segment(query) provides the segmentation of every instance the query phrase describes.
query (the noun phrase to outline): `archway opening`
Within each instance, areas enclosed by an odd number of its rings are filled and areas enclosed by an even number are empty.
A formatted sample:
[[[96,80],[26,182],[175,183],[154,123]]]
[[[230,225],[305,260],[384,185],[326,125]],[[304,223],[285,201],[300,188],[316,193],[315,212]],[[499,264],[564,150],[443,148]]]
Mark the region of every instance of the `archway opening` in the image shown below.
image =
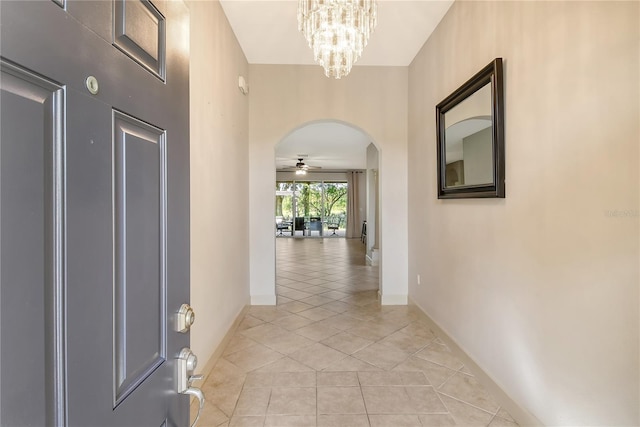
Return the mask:
[[[368,134],[359,128],[348,123],[332,120],[325,120],[306,123],[294,129],[282,138],[274,149],[276,173],[274,213],[275,227],[274,235],[277,242],[286,238],[303,239],[314,238],[324,240],[346,239],[351,241],[345,244],[362,251],[362,259],[357,261],[375,268],[377,274],[379,267],[379,218],[378,185],[379,153],[376,145]],[[275,256],[276,283],[278,284],[278,255]],[[377,278],[377,291],[381,286]],[[352,245],[357,241],[360,246]]]

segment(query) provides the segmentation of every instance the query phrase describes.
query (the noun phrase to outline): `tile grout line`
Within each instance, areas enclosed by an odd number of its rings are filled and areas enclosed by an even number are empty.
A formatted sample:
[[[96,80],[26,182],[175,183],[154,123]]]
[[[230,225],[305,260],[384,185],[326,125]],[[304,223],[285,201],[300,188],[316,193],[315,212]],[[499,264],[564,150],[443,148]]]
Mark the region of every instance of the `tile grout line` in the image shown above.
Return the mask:
[[[367,407],[367,403],[365,397],[364,399],[364,394],[360,377],[360,371],[356,371],[356,378],[357,378],[361,396],[362,397],[366,415],[369,426],[371,426],[371,420],[369,412],[369,410]]]
[[[492,415],[492,420],[494,416],[495,418],[495,413],[492,413],[492,412],[482,408],[469,402],[463,400],[446,393],[439,391],[437,391],[437,393],[448,397],[459,402],[467,405],[484,412],[490,415]],[[445,407],[447,407],[446,404]]]
[[[341,360],[352,357],[362,363],[382,370],[377,372],[393,372],[401,378],[404,372],[414,372],[414,371],[392,371],[410,358],[415,357],[421,360],[432,364],[446,370],[447,373],[452,372],[446,378],[437,388],[441,387],[454,376],[458,373],[462,375],[469,375],[463,372],[464,366],[455,369],[451,369],[440,363],[422,357],[416,356],[421,352],[432,344],[435,340],[433,336],[423,345],[413,351],[407,351],[402,349],[406,347],[400,346],[401,340],[394,343],[391,340],[384,342],[391,336],[398,333],[411,337],[410,332],[401,330],[411,325],[421,326],[421,325],[413,315],[405,310],[404,314],[399,310],[384,310],[379,307],[375,310],[375,302],[368,297],[368,292],[372,290],[367,288],[366,284],[360,292],[355,286],[350,287],[351,291],[347,291],[348,283],[338,288],[326,288],[322,285],[329,283],[334,283],[341,284],[347,282],[358,283],[371,280],[369,276],[363,273],[361,266],[353,270],[351,274],[347,273],[339,280],[337,275],[335,280],[326,282],[319,285],[311,285],[301,289],[316,288],[306,293],[310,295],[309,297],[300,298],[297,300],[289,298],[283,299],[288,303],[299,303],[306,304],[302,300],[313,297],[326,298],[331,301],[324,302],[316,300],[315,303],[322,302],[321,304],[309,306],[300,311],[294,313],[286,309],[282,309],[280,314],[266,310],[257,310],[256,313],[262,313],[259,317],[255,317],[262,323],[251,328],[263,325],[269,325],[275,328],[279,328],[289,334],[305,338],[311,340],[309,345],[320,344],[346,355]],[[352,326],[346,329],[336,328],[337,332],[332,335],[319,339],[307,337],[297,332],[301,329],[308,327],[320,325],[323,322],[339,316],[346,316],[360,322],[378,322],[382,326],[388,323],[398,327],[392,327],[391,332],[385,332],[380,336],[366,338],[351,332],[356,326]],[[404,360],[400,362],[394,362],[391,367],[386,368],[373,364],[353,355],[365,349],[370,347],[375,344],[380,344],[391,349],[395,349],[401,351],[405,354]],[[333,314],[323,319],[309,319],[304,316],[299,316],[312,321],[308,325],[300,326],[290,330],[276,323],[279,319],[295,315],[296,317],[302,312],[319,308],[331,311]],[[322,342],[330,338],[343,333],[346,334],[352,334],[363,340],[369,341],[369,343],[350,354]],[[454,400],[465,404],[491,415],[491,412],[478,407],[458,398],[453,397],[446,393],[441,393],[426,375],[426,372],[415,367],[415,372],[419,372],[427,379],[431,389],[435,392],[438,400],[449,417],[453,417],[452,413],[444,403],[442,397],[446,396]],[[304,363],[292,358],[292,359],[313,371],[315,375],[315,385],[316,423],[319,423],[320,410],[319,405],[320,401],[318,380],[319,373],[330,367],[333,363],[321,369],[311,367]],[[360,388],[360,396],[363,402],[368,424],[371,425],[372,421],[369,413],[372,408],[368,408],[366,400],[364,398],[363,386],[361,380],[361,374],[365,371],[352,371],[356,375],[358,387]],[[240,335],[250,342],[269,348],[281,355],[280,359],[255,368],[248,372],[253,372],[263,368],[273,363],[277,363],[285,357],[290,358],[290,354],[284,353],[274,349],[267,345],[255,341],[250,336]],[[240,396],[246,388],[247,382],[247,373],[245,375],[240,393],[236,399],[232,415],[234,414],[238,407]],[[348,308],[341,312],[332,310],[323,306],[336,303],[344,304]],[[263,425],[267,425],[268,410],[272,398],[273,384],[271,384],[270,392],[264,417]],[[322,272],[324,267],[322,262],[317,262],[309,270]],[[287,289],[298,290],[284,285],[278,285],[277,293],[280,297],[280,290]],[[349,296],[337,299],[341,294],[337,293],[330,296],[324,294],[335,292],[349,293]],[[305,260],[317,259],[316,254],[309,254],[304,256]],[[500,407],[489,420],[489,423],[493,422],[497,417]],[[287,279],[292,281],[285,285],[296,285],[295,279]],[[418,416],[418,423],[424,424],[419,414],[412,414]],[[404,382],[410,380],[402,380],[402,385],[407,391],[410,387],[404,385]],[[289,263],[289,268],[294,269],[295,264]],[[283,305],[279,300],[276,310]],[[243,348],[227,355],[227,356],[243,350]],[[260,317],[269,318],[268,322]],[[364,299],[357,296],[364,294]],[[293,273],[286,276],[295,277]],[[299,349],[308,347],[307,344]],[[324,253],[320,253],[320,257],[323,257]],[[236,365],[231,362],[227,360],[232,365]],[[274,377],[278,373],[273,373]],[[395,316],[394,312],[399,314]],[[401,335],[398,339],[402,339]]]

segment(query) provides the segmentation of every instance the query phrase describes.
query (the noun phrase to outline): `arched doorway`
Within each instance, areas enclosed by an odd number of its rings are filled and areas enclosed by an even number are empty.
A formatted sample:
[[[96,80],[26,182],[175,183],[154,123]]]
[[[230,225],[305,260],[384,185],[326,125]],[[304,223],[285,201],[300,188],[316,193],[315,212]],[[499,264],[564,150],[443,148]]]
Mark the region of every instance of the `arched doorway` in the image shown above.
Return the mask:
[[[377,239],[379,227],[378,186],[378,149],[370,136],[359,128],[348,123],[334,120],[324,120],[305,123],[297,127],[284,136],[275,147],[276,188],[275,207],[276,238],[293,237],[353,238],[361,241],[365,248],[366,262],[378,267],[378,244]]]
[[[343,85],[316,78],[312,70],[294,68],[290,74],[283,75],[270,68],[260,68],[252,77],[254,90],[251,99],[248,161],[249,199],[249,215],[250,301],[252,305],[271,305],[276,303],[275,264],[276,237],[275,232],[274,185],[276,181],[276,148],[285,137],[296,130],[310,124],[328,121],[342,123],[357,129],[369,136],[378,152],[379,215],[375,218],[380,232],[368,224],[368,236],[374,233],[379,246],[379,287],[382,305],[408,304],[408,194],[406,117],[403,108],[394,108],[390,99],[399,100],[404,96],[402,90],[396,91],[388,86],[388,72],[380,76],[380,84],[386,88],[384,95],[369,91],[372,81],[350,80],[351,95],[346,96]],[[406,106],[403,100],[397,106]]]

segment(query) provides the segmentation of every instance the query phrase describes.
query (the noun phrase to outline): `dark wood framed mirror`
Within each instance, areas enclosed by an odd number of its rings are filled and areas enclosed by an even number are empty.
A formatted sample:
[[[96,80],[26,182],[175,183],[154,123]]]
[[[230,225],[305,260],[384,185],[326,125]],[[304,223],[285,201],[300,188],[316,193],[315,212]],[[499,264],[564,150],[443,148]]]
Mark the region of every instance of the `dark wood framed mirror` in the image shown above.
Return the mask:
[[[438,174],[438,199],[457,198],[505,198],[504,113],[502,58],[497,58],[489,64],[436,106]]]

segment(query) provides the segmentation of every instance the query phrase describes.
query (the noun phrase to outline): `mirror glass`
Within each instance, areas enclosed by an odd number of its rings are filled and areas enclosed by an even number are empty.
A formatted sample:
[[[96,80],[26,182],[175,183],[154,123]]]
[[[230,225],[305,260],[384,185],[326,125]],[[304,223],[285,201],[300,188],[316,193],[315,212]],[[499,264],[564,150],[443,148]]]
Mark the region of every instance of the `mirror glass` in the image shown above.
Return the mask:
[[[487,84],[450,110],[444,115],[445,127],[445,187],[453,187],[488,184],[493,184],[493,163],[491,105],[491,84]]]
[[[438,195],[439,199],[456,198],[505,198],[504,116],[502,78],[502,58],[496,58],[436,106],[437,148],[438,163],[437,167]]]

